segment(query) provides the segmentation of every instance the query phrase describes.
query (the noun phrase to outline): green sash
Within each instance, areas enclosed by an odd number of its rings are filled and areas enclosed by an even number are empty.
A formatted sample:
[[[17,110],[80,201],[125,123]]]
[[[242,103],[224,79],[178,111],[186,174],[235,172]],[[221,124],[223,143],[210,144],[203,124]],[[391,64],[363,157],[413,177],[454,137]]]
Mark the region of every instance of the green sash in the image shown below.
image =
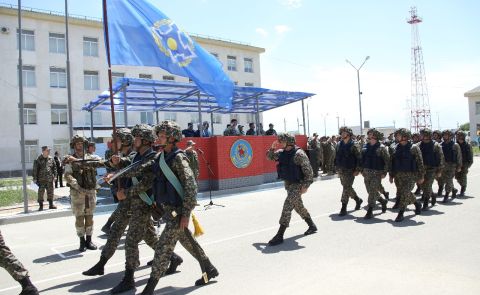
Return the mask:
[[[153,203],[154,198],[153,196],[149,196],[145,193],[147,192],[141,192],[140,191],[139,196],[147,205],[151,206]],[[136,177],[132,177],[132,181],[133,185],[137,185],[139,182],[137,178]]]
[[[161,170],[169,182],[172,184],[179,195],[182,201],[183,201],[184,195],[184,191],[182,186],[180,182],[166,162],[164,156],[164,152],[162,152],[159,161],[159,165]]]

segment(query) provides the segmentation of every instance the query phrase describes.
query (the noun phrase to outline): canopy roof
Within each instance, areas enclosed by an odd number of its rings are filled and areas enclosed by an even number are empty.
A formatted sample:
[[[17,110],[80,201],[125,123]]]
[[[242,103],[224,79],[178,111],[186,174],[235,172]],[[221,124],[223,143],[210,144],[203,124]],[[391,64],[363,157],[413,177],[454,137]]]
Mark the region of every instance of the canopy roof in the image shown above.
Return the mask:
[[[214,97],[202,92],[198,86],[193,83],[188,83],[169,81],[160,81],[147,79],[129,78],[120,78],[113,88],[114,98],[114,105],[115,111],[123,111],[126,104],[126,111],[151,111],[174,112],[209,112],[222,113],[256,113],[258,103],[258,112],[262,112],[295,102],[316,95],[312,93],[282,91],[253,87],[241,87],[235,86],[231,109],[219,107]],[[95,99],[86,104],[82,109],[88,111],[110,111],[109,91],[105,91]]]

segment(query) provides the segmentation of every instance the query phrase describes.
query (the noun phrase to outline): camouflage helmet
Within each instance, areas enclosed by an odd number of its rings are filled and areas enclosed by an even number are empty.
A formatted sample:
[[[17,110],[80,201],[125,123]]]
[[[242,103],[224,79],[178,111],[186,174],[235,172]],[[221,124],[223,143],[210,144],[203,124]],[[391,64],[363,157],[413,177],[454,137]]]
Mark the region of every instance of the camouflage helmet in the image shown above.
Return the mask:
[[[287,145],[295,145],[295,137],[292,135],[288,133],[280,133],[277,137],[279,141],[286,142]]]
[[[346,132],[347,133],[351,136],[353,136],[353,132],[352,129],[346,126],[342,126],[339,130],[339,135],[343,134],[342,133],[342,132]]]
[[[378,141],[383,140],[384,134],[374,128],[367,130],[367,135],[370,134]]]
[[[115,134],[112,134],[112,137],[116,137],[119,138],[122,143],[122,145],[127,146],[131,146],[133,143],[133,138],[131,130],[127,128],[119,128],[121,129],[116,129],[116,130]]]
[[[173,121],[170,121],[166,120],[157,125],[156,125],[154,129],[156,134],[160,132],[165,132],[166,135],[169,139],[169,137],[173,137],[177,143],[178,142],[181,141],[182,137],[182,131],[180,125]]]
[[[457,137],[459,137],[465,139],[467,134],[466,133],[466,132],[462,130],[458,130],[456,133]]]
[[[440,130],[435,130],[432,132],[432,136],[436,134],[440,137],[441,137],[442,133]]]
[[[70,142],[70,148],[74,149],[76,143],[80,142],[84,144],[86,144],[88,142],[86,138],[84,136],[80,135],[77,135],[73,136],[73,137]]]
[[[443,130],[441,134],[442,136],[442,137],[446,134],[450,137],[452,137],[453,134],[452,134],[451,130],[447,129],[445,130]]]
[[[397,133],[401,135],[402,137],[406,137],[407,139],[411,139],[411,134],[410,130],[409,130],[405,128],[401,128],[397,130]]]
[[[132,128],[131,133],[132,137],[137,137],[137,136],[142,138],[142,140],[145,140],[150,142],[154,142],[155,140],[155,138],[153,132],[152,127],[147,124],[137,124]]]
[[[432,137],[432,130],[428,128],[422,128],[424,129],[420,129],[420,131],[419,131],[422,136]]]

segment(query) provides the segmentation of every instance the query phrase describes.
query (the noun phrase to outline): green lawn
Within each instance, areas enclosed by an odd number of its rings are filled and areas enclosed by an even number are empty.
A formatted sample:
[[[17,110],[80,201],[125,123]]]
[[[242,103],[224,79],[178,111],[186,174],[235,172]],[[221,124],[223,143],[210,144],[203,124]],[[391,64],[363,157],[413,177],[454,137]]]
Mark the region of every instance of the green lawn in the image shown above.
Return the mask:
[[[0,187],[17,186],[22,186],[22,177],[17,177],[13,178],[0,178]],[[27,185],[29,185],[32,180],[32,178],[31,177],[27,177]]]
[[[13,190],[0,190],[0,207],[9,206],[13,206],[11,205],[23,203],[23,191],[20,189],[17,189]],[[29,199],[33,201],[37,200],[37,193],[33,191],[29,190],[27,190]]]
[[[473,146],[473,151],[474,155],[480,154],[480,147],[478,146],[474,147]]]

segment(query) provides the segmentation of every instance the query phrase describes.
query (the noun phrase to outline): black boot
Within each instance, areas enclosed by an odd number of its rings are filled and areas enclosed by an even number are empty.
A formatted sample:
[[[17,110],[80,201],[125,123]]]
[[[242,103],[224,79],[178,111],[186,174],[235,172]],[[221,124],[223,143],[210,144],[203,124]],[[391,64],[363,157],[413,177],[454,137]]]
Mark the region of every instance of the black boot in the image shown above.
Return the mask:
[[[200,286],[205,285],[212,279],[218,276],[219,274],[218,270],[213,266],[209,260],[208,258],[205,262],[204,260],[205,273],[202,274],[202,277],[195,282],[195,286]]]
[[[367,212],[367,213],[364,218],[367,219],[369,219],[373,218],[373,208],[369,206]]]
[[[417,201],[414,203],[415,207],[415,214],[417,215],[421,214],[422,205],[421,204],[419,201]]]
[[[104,267],[106,264],[108,260],[106,257],[102,256],[100,256],[100,260],[94,266],[88,270],[83,272],[82,274],[86,276],[90,276],[103,275],[104,273]]]
[[[57,209],[57,207],[53,204],[53,200],[48,200],[49,204],[49,209]]]
[[[32,283],[30,280],[31,279],[27,276],[19,281],[22,287],[22,291],[21,291],[20,295],[38,295],[39,293],[37,289]]]
[[[432,194],[431,200],[431,204],[433,207],[436,203],[436,195]]]
[[[401,209],[398,214],[395,220],[395,222],[402,222],[404,219],[404,211],[405,210]]]
[[[389,192],[386,192],[385,190],[384,195],[387,201],[388,199],[389,201]]]
[[[78,250],[81,252],[85,252],[87,248],[86,247],[86,242],[85,237],[80,237],[80,245]]]
[[[308,235],[313,234],[317,232],[317,228],[312,219],[310,218],[312,217],[309,217],[305,219],[305,220],[308,225],[309,226],[307,230],[304,234],[304,235]]]
[[[107,221],[107,222],[103,227],[102,225],[101,231],[105,233],[107,235],[108,235],[110,234],[110,230],[111,226],[113,223],[113,219],[109,218]]]
[[[92,236],[87,235],[86,238],[86,248],[89,250],[97,250],[97,246],[93,243],[92,244],[91,237]]]
[[[450,193],[451,192],[446,192],[443,200],[443,203],[447,203],[448,201],[448,197]]]
[[[444,188],[444,185],[440,185],[438,189],[437,196],[441,196]]]
[[[38,211],[43,211],[43,200],[41,203],[39,200],[38,205],[39,203],[39,207]]]
[[[182,264],[183,263],[183,259],[178,255],[176,253],[172,253],[172,255],[170,259],[170,264],[168,269],[166,270],[165,275],[169,275],[175,273],[178,266]]]
[[[347,213],[347,209],[346,211],[347,205],[346,203],[342,203],[341,212],[340,210],[339,216],[345,216]]]
[[[421,190],[419,186],[417,186],[417,188],[415,192],[413,193],[416,195],[420,195],[421,194]]]
[[[126,269],[125,274],[125,275],[122,280],[117,286],[112,289],[111,290],[111,294],[116,294],[125,292],[130,290],[134,290],[135,288],[134,274],[134,270],[132,269]]]
[[[430,208],[428,207],[429,199],[426,197],[424,197],[423,201],[423,205],[422,210],[424,211],[426,211]],[[433,204],[433,199],[432,202]]]
[[[355,210],[359,210],[361,207],[361,203],[362,205],[363,200],[357,196],[355,199],[354,199],[356,203]]]
[[[461,190],[459,195],[460,197],[464,197],[465,196],[466,186],[461,186]]]
[[[153,295],[155,290],[155,288],[158,283],[159,279],[154,278],[150,277],[146,286],[142,292],[141,295]]]
[[[388,201],[386,200],[384,200],[380,198],[379,200],[381,204],[381,207],[382,213],[385,213],[387,209],[387,205]]]
[[[457,189],[453,188],[452,191],[452,200],[456,198],[458,191]]]
[[[279,244],[283,243],[283,236],[287,227],[283,225],[280,225],[280,227],[276,235],[270,240],[268,244],[271,246],[279,245]]]
[[[396,200],[394,206],[393,205],[392,209],[398,209],[400,204],[400,197],[398,196],[397,195]]]

